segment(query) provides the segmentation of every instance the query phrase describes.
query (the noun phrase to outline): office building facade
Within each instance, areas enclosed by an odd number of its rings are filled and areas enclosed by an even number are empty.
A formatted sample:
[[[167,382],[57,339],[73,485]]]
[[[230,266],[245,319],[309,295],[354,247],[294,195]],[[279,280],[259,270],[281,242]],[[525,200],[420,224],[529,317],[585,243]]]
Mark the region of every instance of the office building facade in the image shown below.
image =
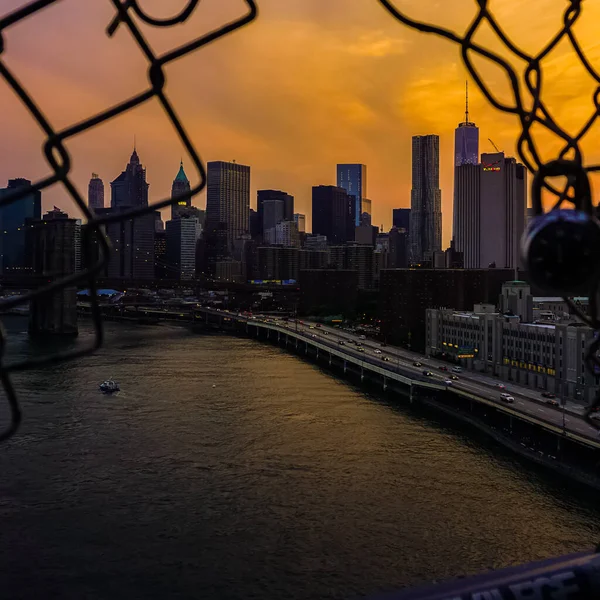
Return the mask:
[[[354,198],[348,195],[344,188],[333,186],[313,186],[312,191],[312,204],[313,234],[326,236],[329,244],[340,244],[353,240],[356,220],[354,211],[356,206]]]
[[[525,167],[514,159],[505,157],[503,153],[483,153],[481,164],[475,165],[468,164],[456,167],[455,172],[454,239],[457,251],[463,253],[464,264],[465,268],[486,268],[493,266],[500,268],[519,268],[519,245],[526,221],[527,177]]]
[[[201,233],[201,227],[197,219],[184,217],[171,220],[166,222],[166,261],[169,266],[170,271],[177,279],[184,280],[190,280],[195,278],[196,272],[196,246]]]
[[[441,197],[441,191],[439,187],[439,135],[426,135],[412,137],[412,174],[410,240],[410,259],[412,263],[432,262],[434,252],[441,250],[442,228]]]
[[[400,230],[403,230],[408,233],[410,230],[410,216],[411,212],[410,208],[399,208],[393,209],[392,218],[392,222],[393,226]]]
[[[361,218],[364,211],[371,215],[371,201],[365,202],[365,210],[363,210],[363,202],[367,197],[367,169],[366,165],[360,164],[338,164],[336,177],[337,183],[337,187],[345,189],[348,195],[354,197],[354,207],[353,212],[355,220],[355,226],[361,225]]]
[[[211,234],[223,228],[226,233],[228,250],[232,252],[234,240],[249,231],[250,189],[250,167],[233,162],[216,161],[207,163],[207,189],[206,220],[205,229]],[[224,225],[220,229],[219,224]]]
[[[13,272],[17,273],[32,270],[27,258],[26,237],[26,225],[29,220],[39,220],[41,216],[41,191],[31,191],[21,198],[0,208],[0,262],[2,273]],[[21,178],[8,180],[8,186],[0,190],[0,199],[13,193],[17,190],[31,185],[31,181]]]

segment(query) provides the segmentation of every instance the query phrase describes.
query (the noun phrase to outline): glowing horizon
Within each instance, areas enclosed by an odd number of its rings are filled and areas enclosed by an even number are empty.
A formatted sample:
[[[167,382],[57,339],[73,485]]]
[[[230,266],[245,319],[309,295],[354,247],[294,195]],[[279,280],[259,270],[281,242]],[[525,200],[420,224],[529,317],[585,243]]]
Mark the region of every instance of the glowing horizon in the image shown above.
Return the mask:
[[[367,164],[369,185],[367,194],[373,205],[373,224],[390,229],[393,208],[410,207],[412,135],[439,134],[444,248],[449,244],[452,221],[454,129],[464,118],[464,83],[467,76],[456,45],[411,31],[390,18],[376,0],[357,3],[311,0],[259,0],[259,20],[167,68],[167,91],[204,161],[233,159],[252,168],[251,206],[255,206],[256,189],[282,189],[295,196],[295,211],[306,214],[309,231],[312,185],[335,185],[337,163]],[[7,31],[3,59],[37,100],[54,127],[62,128],[137,93],[147,85],[145,62],[123,27],[109,40],[104,32],[114,13],[110,2],[85,3],[63,0]],[[68,142],[73,162],[73,178],[85,198],[91,173],[98,173],[104,182],[106,205],[110,199],[110,182],[126,167],[135,138],[140,160],[147,170],[151,202],[168,196],[182,156],[188,177],[194,184],[195,172],[155,101],[148,103]],[[572,51],[563,43],[545,60],[544,99],[560,124],[573,133],[593,114],[592,96],[595,86]],[[43,135],[7,85],[0,83],[4,150],[0,164],[0,187],[13,178],[37,179],[50,172],[41,152]],[[562,9],[549,0],[531,0],[525,7],[513,0],[496,0],[491,7],[515,42],[529,52],[541,47],[561,27]],[[494,110],[470,79],[469,114],[480,130],[480,153],[494,150],[488,138],[509,156],[514,156],[519,127],[517,119]],[[146,30],[152,47],[166,49],[244,13],[242,0],[203,0],[189,24],[164,30]],[[425,0],[414,9],[414,17],[444,21],[439,23],[462,31],[475,13],[473,0],[449,0],[442,16],[434,1]],[[593,25],[600,8],[588,6],[576,32],[593,64],[600,64],[600,51]],[[75,216],[80,216],[59,186],[43,191],[44,210],[55,205]],[[499,97],[508,98],[504,74],[482,62],[480,71]],[[600,161],[598,133],[593,129],[583,144],[589,160]],[[551,158],[561,146],[557,140],[541,133],[542,148]],[[489,31],[482,32],[482,45],[498,48]],[[4,14],[24,3],[18,0],[5,0]],[[160,13],[158,0],[144,2],[148,12]],[[203,193],[192,200],[195,206],[205,207]]]

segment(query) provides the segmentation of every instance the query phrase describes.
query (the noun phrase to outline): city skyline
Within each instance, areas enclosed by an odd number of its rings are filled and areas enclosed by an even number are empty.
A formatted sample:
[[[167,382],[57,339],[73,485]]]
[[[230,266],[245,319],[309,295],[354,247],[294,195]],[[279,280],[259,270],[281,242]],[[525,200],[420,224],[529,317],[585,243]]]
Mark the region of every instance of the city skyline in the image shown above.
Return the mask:
[[[410,206],[410,139],[412,135],[439,134],[444,215],[451,215],[453,133],[464,112],[464,73],[458,50],[451,44],[401,28],[375,2],[349,8],[340,0],[281,3],[263,0],[258,21],[229,39],[224,39],[167,69],[168,87],[176,108],[190,132],[203,160],[235,160],[254,168],[251,198],[259,188],[287,189],[296,198],[297,210],[309,215],[312,185],[335,183],[330,170],[337,163],[358,161],[370,166],[369,196],[373,203],[373,224],[391,225],[391,208]],[[66,8],[59,2],[28,22],[29,37],[13,40],[10,30],[5,54],[20,79],[35,94],[53,124],[66,125],[127,96],[144,85],[145,73],[138,55],[130,49],[126,35],[107,40],[102,24],[114,16],[109,3],[78,5]],[[98,172],[106,183],[119,172],[134,133],[149,172],[151,202],[167,196],[173,177],[172,157],[183,155],[171,130],[156,105],[148,104],[68,143],[73,159],[73,178],[84,196],[91,172]],[[0,168],[0,182],[19,176],[34,180],[49,172],[40,151],[41,139],[38,129],[6,87],[1,89],[6,133],[13,149]],[[564,77],[576,60],[557,50],[550,58],[553,68],[545,78],[544,94],[563,126],[572,129],[591,108],[591,89],[577,71]],[[536,0],[516,12],[504,6],[501,14],[516,39],[534,47],[555,30],[551,16],[560,12],[546,0]],[[489,136],[508,155],[515,155],[518,121],[493,109],[470,82],[470,110],[486,141]],[[234,16],[238,7],[212,3],[200,12],[210,25],[217,25]],[[44,194],[44,209],[56,204],[73,215],[75,211],[58,185]],[[453,25],[460,29],[473,15],[474,8],[455,1],[449,8]],[[549,14],[549,18],[532,32],[525,27],[529,15]],[[500,97],[507,97],[501,79],[483,65],[485,80],[495,82]],[[185,27],[160,33],[166,45],[185,34]],[[593,19],[587,16],[578,25],[578,36],[585,42]],[[451,219],[444,218],[443,246],[450,240]],[[203,73],[197,83],[189,78],[189,72]],[[204,207],[204,193],[194,200],[195,206]],[[428,11],[425,6],[412,8],[416,14]],[[69,52],[70,43],[77,43],[78,52]],[[480,151],[493,151],[485,140]],[[114,78],[114,64],[119,64],[119,78]],[[596,8],[586,8],[586,15],[594,16]],[[558,146],[550,144],[547,151],[554,153]],[[191,183],[198,177],[188,169]],[[593,161],[595,149],[585,156]],[[307,56],[308,47],[319,51]],[[273,47],[282,48],[274,56]]]

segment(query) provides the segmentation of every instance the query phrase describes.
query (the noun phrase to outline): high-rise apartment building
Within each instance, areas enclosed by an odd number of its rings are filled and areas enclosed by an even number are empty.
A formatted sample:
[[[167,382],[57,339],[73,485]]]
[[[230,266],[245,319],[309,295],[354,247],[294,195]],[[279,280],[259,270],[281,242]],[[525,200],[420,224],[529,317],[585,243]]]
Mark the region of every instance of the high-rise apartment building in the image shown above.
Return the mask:
[[[214,161],[207,164],[207,188],[206,219],[205,228],[209,236],[217,232],[226,232],[227,243],[229,253],[233,248],[233,241],[249,231],[250,189],[250,167],[233,162]]]
[[[428,262],[432,261],[434,252],[441,250],[442,226],[441,199],[441,191],[439,187],[439,135],[412,136],[412,174],[410,238],[410,259],[412,263]]]
[[[344,188],[333,186],[313,186],[312,191],[312,204],[313,234],[326,236],[330,244],[339,244],[354,240],[356,203],[353,196],[348,195]]]
[[[17,272],[30,269],[26,254],[26,221],[33,219],[39,220],[41,216],[41,191],[31,191],[18,200],[4,206],[0,207],[0,267],[2,272],[11,271]],[[7,188],[0,189],[0,198],[13,193],[19,188],[30,186],[32,181],[21,178],[9,179]]]
[[[91,209],[95,210],[104,208],[104,184],[103,182],[96,173],[92,173],[92,176],[89,182],[88,189],[88,205]]]
[[[486,268],[491,267],[515,269],[519,264],[519,244],[526,220],[527,184],[526,168],[513,158],[506,158],[503,153],[483,153],[481,165],[463,165],[455,168],[456,184],[454,235],[456,250],[463,253],[464,268]]]
[[[364,201],[367,196],[367,176],[366,165],[360,164],[337,164],[337,187],[345,189],[348,195],[354,197],[354,210],[355,226],[361,225],[361,219],[363,212],[363,202],[368,210],[368,214],[371,215],[371,204],[369,200],[368,205]]]

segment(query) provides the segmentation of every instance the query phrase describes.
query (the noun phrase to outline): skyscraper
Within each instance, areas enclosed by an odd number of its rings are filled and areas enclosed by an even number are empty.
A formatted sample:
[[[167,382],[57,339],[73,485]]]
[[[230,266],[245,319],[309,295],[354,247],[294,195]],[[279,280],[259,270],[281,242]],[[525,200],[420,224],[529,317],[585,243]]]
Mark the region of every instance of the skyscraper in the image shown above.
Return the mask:
[[[464,268],[486,268],[493,264],[498,268],[518,268],[519,242],[526,222],[527,179],[525,167],[513,158],[506,158],[503,153],[482,154],[482,164],[474,165],[466,164],[456,168],[456,194],[454,236],[456,251],[464,254]]]
[[[92,177],[90,180],[88,187],[88,205],[91,209],[95,210],[104,208],[104,184],[103,182],[96,173],[92,173]]]
[[[347,194],[354,197],[355,206],[353,211],[355,216],[355,226],[361,225],[361,219],[363,212],[363,201],[367,196],[367,178],[366,165],[360,164],[337,164],[337,186],[346,190]],[[368,211],[370,215],[371,206],[369,202]]]
[[[475,123],[469,121],[468,92],[468,83],[467,81],[466,88],[465,121],[459,124],[455,131],[455,167],[467,164],[476,165],[479,161],[479,130]]]
[[[356,204],[353,197],[347,194],[344,188],[333,186],[313,186],[312,191],[312,226],[313,234],[326,236],[330,244],[339,244],[354,240],[355,222],[355,211]]]
[[[125,170],[116,179],[111,182],[111,207],[120,209],[135,208],[148,205],[148,191],[149,185],[146,181],[146,171],[141,164],[135,147]]]
[[[74,273],[76,268],[76,221],[56,207],[44,215],[43,220],[30,220],[27,232],[27,243],[31,264],[36,275],[53,280],[61,279]],[[73,286],[68,286],[46,296],[34,298],[31,303],[29,329],[31,334],[77,334],[77,289]]]
[[[410,260],[414,263],[425,261],[433,261],[433,252],[441,250],[442,224],[441,201],[441,191],[439,187],[439,135],[426,135],[412,137],[412,174],[410,240]]]
[[[232,250],[234,240],[249,231],[250,179],[250,167],[232,162],[216,161],[207,163],[207,188],[206,221],[205,228],[208,234],[219,231],[226,231],[228,248]],[[219,224],[224,224],[220,228]]]
[[[393,227],[405,230],[407,233],[410,229],[410,218],[411,210],[408,208],[398,208],[393,210]]]
[[[265,222],[264,207],[265,202],[277,200],[281,202],[281,207],[276,209],[272,205],[270,208],[272,213],[276,210],[279,220],[292,221],[294,212],[294,197],[284,191],[278,190],[269,190],[258,190],[257,195],[257,209],[260,231],[260,235],[265,235],[265,227],[268,229],[275,227],[278,221],[272,222],[273,215],[267,217],[267,222]]]
[[[179,170],[175,178],[172,183],[171,194],[171,198],[179,196],[191,190],[190,183],[185,173],[183,166],[183,162],[181,160]],[[185,209],[192,207],[191,196],[183,200],[179,200],[177,204],[171,206],[171,218],[174,219],[186,212]]]
[[[198,220],[193,217],[184,217],[167,221],[166,226],[166,259],[170,269],[171,277],[176,277],[182,280],[189,280],[195,278],[196,249],[196,245],[201,233],[201,228]]]
[[[18,200],[0,208],[0,268],[4,273],[8,270],[19,271],[31,267],[27,263],[25,233],[26,229],[25,225],[31,219],[39,220],[41,216],[41,191],[33,191]],[[21,178],[8,180],[8,187],[0,190],[0,198],[11,193],[16,189],[32,185],[31,181]]]
[[[108,224],[106,230],[113,246],[108,268],[109,277],[128,279],[154,279],[154,254],[155,216],[153,212],[139,217]],[[146,171],[141,164],[135,147],[125,170],[116,179],[111,182],[111,207],[110,212],[116,213],[123,212],[136,208],[148,206],[148,193],[149,185],[146,181]]]

